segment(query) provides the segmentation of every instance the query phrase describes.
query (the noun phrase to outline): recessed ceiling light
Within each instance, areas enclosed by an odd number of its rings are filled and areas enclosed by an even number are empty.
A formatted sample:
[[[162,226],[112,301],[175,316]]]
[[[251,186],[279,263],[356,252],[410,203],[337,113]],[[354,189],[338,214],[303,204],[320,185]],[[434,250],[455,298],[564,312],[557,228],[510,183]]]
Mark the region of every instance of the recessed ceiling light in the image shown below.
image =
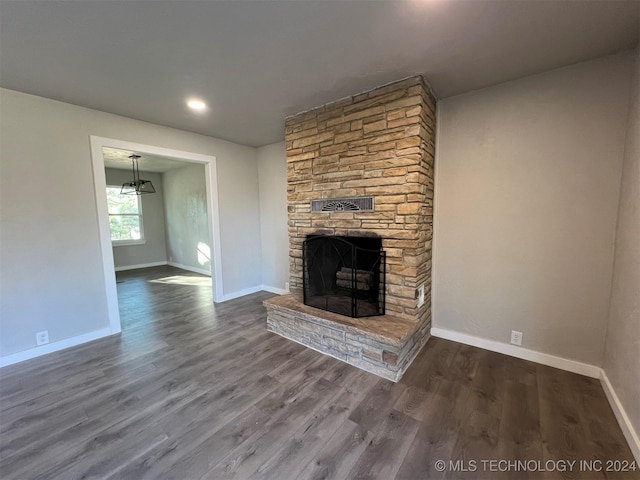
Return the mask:
[[[198,111],[202,111],[206,109],[207,107],[206,103],[200,100],[196,99],[191,99],[187,101],[187,103],[188,107],[194,110]]]

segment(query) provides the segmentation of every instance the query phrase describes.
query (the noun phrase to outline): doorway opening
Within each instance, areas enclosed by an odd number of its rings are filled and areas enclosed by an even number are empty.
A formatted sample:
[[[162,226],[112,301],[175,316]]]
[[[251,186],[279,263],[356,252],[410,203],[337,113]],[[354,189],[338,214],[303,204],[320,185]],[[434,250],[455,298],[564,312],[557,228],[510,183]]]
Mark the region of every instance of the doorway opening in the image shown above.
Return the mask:
[[[116,270],[124,270],[162,265],[168,265],[198,274],[200,286],[206,281],[210,285],[214,302],[222,302],[222,280],[216,158],[212,156],[113,139],[91,136],[91,151],[100,240],[111,333],[118,333],[123,328],[119,310]],[[126,214],[121,216],[118,211],[110,211],[108,192],[112,193],[112,198],[116,204],[121,201],[115,195],[117,185],[129,181],[132,154],[141,156],[138,169],[150,177],[159,178],[171,171],[171,185],[178,189],[181,183],[191,185],[189,175],[200,182],[204,175],[204,181],[199,189],[195,186],[190,189],[191,200],[180,197],[175,191],[170,194],[174,199],[169,205],[164,197],[155,197],[153,202],[144,200],[148,204],[162,204],[169,207],[171,213],[162,219],[162,223],[172,215],[174,232],[170,232],[165,225],[164,243],[160,241],[158,231],[154,232],[156,239],[151,241],[149,223],[144,221],[145,209],[137,210],[135,205],[143,205],[133,194],[134,200],[127,200],[124,210]],[[127,254],[147,242],[156,248],[164,249],[166,258],[158,260],[149,262],[141,261],[133,266]],[[186,230],[194,230],[189,240],[198,239],[192,248],[185,248],[180,237]],[[137,251],[153,254],[152,248],[138,248]],[[158,216],[158,212],[146,211],[147,215]],[[185,221],[190,221],[189,229],[180,223]],[[157,194],[149,194],[142,197],[151,197]],[[163,181],[156,180],[159,187]],[[210,279],[201,275],[210,275]],[[196,219],[189,216],[198,215]]]

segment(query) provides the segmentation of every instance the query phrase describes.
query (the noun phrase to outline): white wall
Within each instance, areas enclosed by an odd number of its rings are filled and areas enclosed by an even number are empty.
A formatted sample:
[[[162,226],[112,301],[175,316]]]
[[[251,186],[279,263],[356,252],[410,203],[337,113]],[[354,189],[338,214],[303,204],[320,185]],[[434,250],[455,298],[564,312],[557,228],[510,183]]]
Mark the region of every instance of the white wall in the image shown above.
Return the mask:
[[[579,64],[439,101],[433,288],[433,326],[508,344],[512,329],[524,332],[523,347],[589,364],[601,366],[611,283],[613,251],[632,61],[632,54],[626,53]]]
[[[167,252],[165,238],[165,222],[162,179],[160,174],[149,172],[141,172],[142,178],[151,180],[156,190],[156,194],[140,195],[142,206],[145,243],[137,245],[118,245],[113,247],[114,262],[115,268],[147,264],[167,261]],[[111,168],[105,168],[105,172],[107,185],[121,186],[124,182],[131,181],[132,176],[131,171]]]
[[[52,343],[109,327],[92,173],[89,136],[93,135],[216,156],[221,235],[222,269],[225,293],[240,291],[260,284],[260,233],[256,149],[213,138],[172,129],[1,88],[0,143],[0,202],[2,206],[0,222],[1,301],[0,310],[0,357],[36,347],[35,333],[47,329]],[[30,188],[26,192],[24,179],[29,179]]]
[[[603,368],[613,387],[635,430],[636,434],[640,433],[640,46],[636,52],[635,73],[633,80],[631,106],[627,124],[615,250],[613,279]]]
[[[285,282],[289,282],[289,254],[287,206],[287,165],[285,143],[281,142],[265,146],[258,149],[259,190],[260,198],[260,205],[262,268],[262,285],[274,290],[285,290]]]
[[[209,224],[207,208],[207,197],[204,165],[198,164],[187,165],[181,168],[170,170],[162,175],[165,193],[164,198],[166,221],[166,227],[167,255],[169,262],[204,272],[211,272],[211,252]]]
[[[228,170],[223,173],[223,178],[218,175],[219,191],[221,208],[224,208],[224,224],[221,218],[221,233],[223,237],[222,243],[228,245],[227,252],[222,251],[222,264],[224,279],[224,293],[226,297],[248,290],[260,289],[261,281],[261,271],[260,209],[259,205],[258,176],[256,156],[256,149],[252,149],[253,155],[249,161],[241,162],[226,166]]]

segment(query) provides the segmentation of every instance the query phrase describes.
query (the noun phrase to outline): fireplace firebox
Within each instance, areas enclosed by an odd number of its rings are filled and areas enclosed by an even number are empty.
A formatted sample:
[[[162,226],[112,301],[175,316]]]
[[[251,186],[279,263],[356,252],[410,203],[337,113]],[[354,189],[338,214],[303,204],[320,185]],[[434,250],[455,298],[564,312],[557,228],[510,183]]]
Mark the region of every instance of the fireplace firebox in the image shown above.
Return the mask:
[[[382,241],[380,237],[368,237],[317,235],[309,235],[303,243],[303,300],[306,305],[351,317],[367,317],[385,314],[385,253],[382,249]]]

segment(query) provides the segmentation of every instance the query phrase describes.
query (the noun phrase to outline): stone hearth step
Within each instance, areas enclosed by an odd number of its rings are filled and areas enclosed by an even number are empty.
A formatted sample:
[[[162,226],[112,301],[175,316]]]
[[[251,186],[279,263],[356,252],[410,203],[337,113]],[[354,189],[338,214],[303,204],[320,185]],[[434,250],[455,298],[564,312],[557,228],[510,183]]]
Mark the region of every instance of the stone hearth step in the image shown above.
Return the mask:
[[[304,305],[301,298],[292,294],[270,298],[264,302],[267,312],[267,329],[284,337],[387,379],[398,382],[429,337],[430,322],[419,323],[388,315],[358,318],[352,318]]]

